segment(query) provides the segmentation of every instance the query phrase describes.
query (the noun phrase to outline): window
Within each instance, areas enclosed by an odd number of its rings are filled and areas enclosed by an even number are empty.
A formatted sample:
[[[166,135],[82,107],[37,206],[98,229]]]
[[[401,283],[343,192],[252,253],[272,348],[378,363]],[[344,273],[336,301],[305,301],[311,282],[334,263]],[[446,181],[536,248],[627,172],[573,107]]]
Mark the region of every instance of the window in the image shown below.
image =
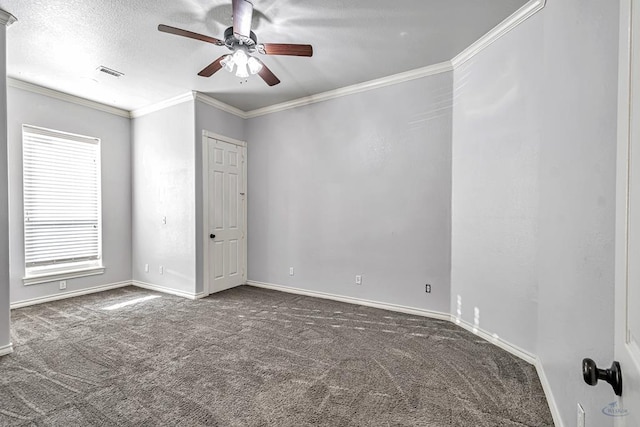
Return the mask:
[[[24,284],[40,283],[54,280],[102,273],[101,224],[100,139],[23,125],[23,180],[25,271]]]

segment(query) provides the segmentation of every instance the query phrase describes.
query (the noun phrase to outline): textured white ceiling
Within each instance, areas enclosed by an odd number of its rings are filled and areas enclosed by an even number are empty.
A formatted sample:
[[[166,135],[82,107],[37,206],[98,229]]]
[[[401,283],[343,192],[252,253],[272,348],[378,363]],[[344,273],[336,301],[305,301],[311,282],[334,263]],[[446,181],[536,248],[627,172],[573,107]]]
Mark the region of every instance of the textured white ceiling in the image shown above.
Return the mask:
[[[0,7],[19,18],[8,30],[8,76],[128,110],[134,110],[195,90],[246,111],[450,60],[464,49],[523,5],[527,0],[255,0],[253,27],[259,42],[313,44],[313,58],[256,55],[281,79],[281,84],[270,88],[256,75],[243,82],[223,69],[209,78],[196,76],[200,70],[226,52],[226,48],[157,31],[158,24],[165,24],[220,38],[231,23],[231,0],[0,0]],[[124,76],[117,79],[95,71],[101,65],[123,72]]]

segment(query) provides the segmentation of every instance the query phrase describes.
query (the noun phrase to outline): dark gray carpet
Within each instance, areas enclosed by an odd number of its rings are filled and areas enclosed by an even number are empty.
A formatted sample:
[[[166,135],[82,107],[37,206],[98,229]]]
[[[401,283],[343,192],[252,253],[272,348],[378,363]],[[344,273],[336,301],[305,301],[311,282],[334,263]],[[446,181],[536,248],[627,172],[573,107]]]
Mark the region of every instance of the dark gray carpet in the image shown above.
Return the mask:
[[[201,425],[222,426],[553,426],[551,417],[535,368],[450,323],[369,308],[247,287],[240,287],[196,302],[130,287],[16,310],[12,311],[12,335],[16,352],[0,360],[0,425],[113,426]],[[145,297],[156,297],[118,308],[112,306]]]

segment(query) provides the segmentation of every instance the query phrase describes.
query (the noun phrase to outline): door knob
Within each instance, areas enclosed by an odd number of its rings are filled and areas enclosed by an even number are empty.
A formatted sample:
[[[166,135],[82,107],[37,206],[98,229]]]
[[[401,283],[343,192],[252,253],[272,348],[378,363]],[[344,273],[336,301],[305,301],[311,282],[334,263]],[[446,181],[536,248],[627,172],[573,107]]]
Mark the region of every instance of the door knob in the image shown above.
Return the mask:
[[[210,234],[210,238],[213,239],[215,239],[216,235],[215,237],[215,234]]]
[[[622,377],[621,368],[619,362],[614,361],[609,369],[599,369],[593,359],[585,358],[582,363],[584,381],[591,386],[595,386],[599,380],[603,380],[610,384],[617,396],[622,396]]]

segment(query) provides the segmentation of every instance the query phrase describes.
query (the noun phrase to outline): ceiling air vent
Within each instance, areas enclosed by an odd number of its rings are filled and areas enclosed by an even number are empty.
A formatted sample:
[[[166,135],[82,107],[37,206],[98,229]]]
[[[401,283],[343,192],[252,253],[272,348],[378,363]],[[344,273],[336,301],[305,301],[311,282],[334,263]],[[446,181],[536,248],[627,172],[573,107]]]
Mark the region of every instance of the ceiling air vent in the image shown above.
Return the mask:
[[[125,74],[115,70],[114,70],[104,66],[101,66],[96,69],[99,71],[105,73],[114,77],[118,78],[124,75]]]

